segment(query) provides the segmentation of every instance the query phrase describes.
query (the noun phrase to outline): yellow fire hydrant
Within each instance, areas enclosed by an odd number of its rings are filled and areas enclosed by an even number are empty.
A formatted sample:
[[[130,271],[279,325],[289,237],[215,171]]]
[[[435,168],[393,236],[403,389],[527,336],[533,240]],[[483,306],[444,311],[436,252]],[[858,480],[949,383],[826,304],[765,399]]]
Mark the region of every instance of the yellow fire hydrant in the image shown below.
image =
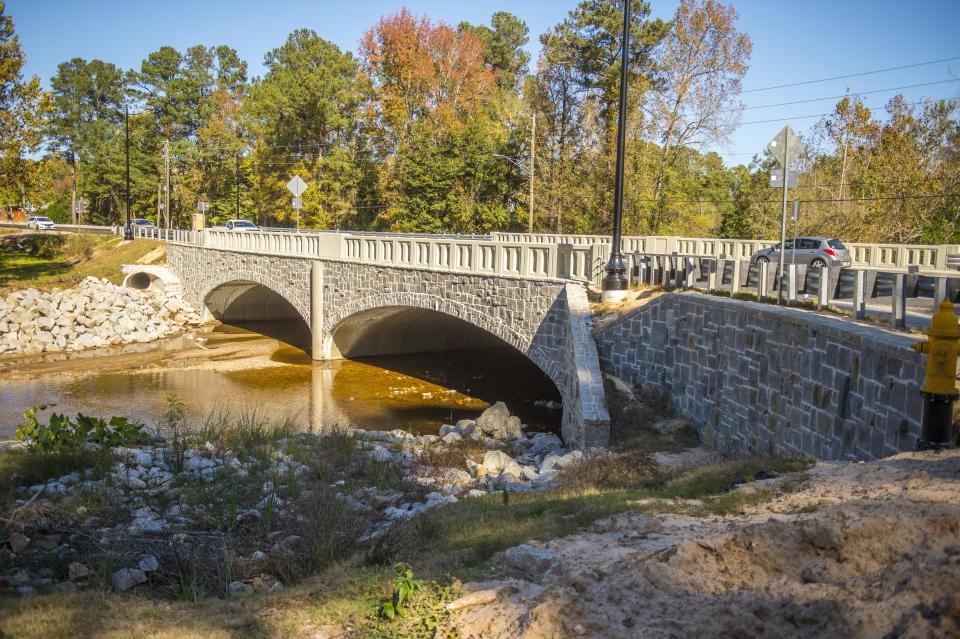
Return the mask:
[[[951,301],[945,298],[939,306],[939,310],[933,316],[930,327],[926,332],[928,340],[913,345],[914,350],[928,356],[924,382],[921,392],[924,397],[923,429],[919,448],[939,448],[953,443],[952,430],[953,403],[960,395],[956,385],[957,371],[957,359],[960,352],[960,326]]]

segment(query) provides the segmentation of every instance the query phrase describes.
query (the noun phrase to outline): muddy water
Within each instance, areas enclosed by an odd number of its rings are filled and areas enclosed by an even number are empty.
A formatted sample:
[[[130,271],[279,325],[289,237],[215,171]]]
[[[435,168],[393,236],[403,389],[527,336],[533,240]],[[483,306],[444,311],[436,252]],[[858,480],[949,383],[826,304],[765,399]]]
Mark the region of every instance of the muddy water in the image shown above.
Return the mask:
[[[436,433],[441,424],[475,416],[494,401],[505,401],[513,413],[538,430],[559,430],[560,412],[534,405],[537,400],[556,400],[558,396],[552,384],[523,356],[510,348],[380,357],[315,363],[297,345],[303,340],[294,333],[282,341],[241,328],[225,326],[199,338],[197,345],[188,340],[156,344],[148,353],[106,351],[93,358],[90,353],[0,362],[0,440],[12,440],[23,410],[37,404],[55,404],[57,412],[128,416],[153,425],[161,420],[169,395],[176,395],[194,417],[222,407],[233,411],[260,410],[277,417],[291,417],[307,429],[335,423],[376,430],[400,428],[417,433]]]

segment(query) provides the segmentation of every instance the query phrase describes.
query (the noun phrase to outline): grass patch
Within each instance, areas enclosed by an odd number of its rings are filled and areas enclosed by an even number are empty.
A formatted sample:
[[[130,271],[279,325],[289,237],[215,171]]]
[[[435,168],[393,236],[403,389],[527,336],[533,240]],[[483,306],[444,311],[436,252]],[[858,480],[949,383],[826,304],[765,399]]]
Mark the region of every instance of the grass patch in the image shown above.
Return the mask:
[[[119,284],[123,276],[120,268],[122,264],[134,263],[159,246],[160,242],[153,240],[139,240],[124,243],[120,237],[103,235],[72,234],[68,235],[33,235],[23,239],[0,238],[0,289],[71,287],[88,276],[108,279],[115,284]]]
[[[726,492],[738,485],[787,473],[796,472],[808,469],[815,463],[811,458],[789,457],[763,457],[729,461],[688,471],[665,482],[656,496],[672,498],[694,499]]]
[[[236,411],[222,405],[204,414],[197,430],[189,431],[189,445],[200,447],[209,442],[221,450],[232,450],[243,461],[250,457],[264,456],[275,450],[278,440],[291,436],[300,430],[293,417],[287,416],[276,418],[266,415],[263,409],[258,407]]]
[[[83,447],[70,447],[54,451],[38,451],[15,448],[0,451],[0,502],[7,503],[11,498],[11,493],[18,488],[42,483],[48,480],[78,471],[88,471],[89,479],[100,479],[108,473],[113,463],[112,453],[106,449],[95,449]]]

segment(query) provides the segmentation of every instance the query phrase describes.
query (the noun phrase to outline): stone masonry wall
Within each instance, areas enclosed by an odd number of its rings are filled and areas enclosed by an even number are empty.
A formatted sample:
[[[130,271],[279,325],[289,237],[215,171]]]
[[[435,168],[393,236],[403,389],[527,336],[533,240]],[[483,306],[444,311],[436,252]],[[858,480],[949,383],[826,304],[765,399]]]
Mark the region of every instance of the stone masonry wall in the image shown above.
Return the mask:
[[[319,325],[324,340],[330,340],[338,325],[355,314],[371,309],[396,306],[415,307],[441,312],[474,324],[523,352],[556,384],[564,403],[563,432],[569,446],[606,445],[609,425],[595,348],[587,322],[589,314],[583,285],[559,281],[476,275],[426,269],[400,268],[330,260],[322,260],[322,317],[311,318],[311,260],[217,250],[170,244],[167,253],[168,267],[181,278],[185,298],[199,308],[209,293],[222,284],[242,280],[260,283],[279,293],[291,303],[310,326]],[[575,310],[572,314],[567,300],[573,299]]]
[[[655,392],[668,393],[676,410],[693,421],[707,444],[731,454],[802,454],[824,459],[872,459],[915,448],[921,430],[923,361],[910,347],[914,338],[803,311],[695,294],[665,294],[604,327],[596,336],[602,368],[628,382],[640,384]]]

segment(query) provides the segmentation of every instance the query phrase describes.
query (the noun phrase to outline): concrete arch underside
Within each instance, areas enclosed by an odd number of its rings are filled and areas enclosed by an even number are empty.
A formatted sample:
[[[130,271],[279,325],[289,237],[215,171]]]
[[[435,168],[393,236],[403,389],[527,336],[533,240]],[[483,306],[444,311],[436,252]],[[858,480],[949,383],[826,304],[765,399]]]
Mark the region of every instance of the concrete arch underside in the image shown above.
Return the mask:
[[[209,283],[206,289],[201,296],[204,311],[219,321],[252,321],[301,319],[309,326],[310,316],[305,304],[290,289],[279,282],[256,273],[240,271],[228,274]]]
[[[322,359],[329,359],[451,350],[464,350],[510,346],[522,353],[546,375],[563,395],[566,382],[556,364],[538,344],[524,338],[504,323],[463,304],[433,295],[412,295],[408,293],[396,293],[358,299],[335,307],[324,319],[322,337]]]

